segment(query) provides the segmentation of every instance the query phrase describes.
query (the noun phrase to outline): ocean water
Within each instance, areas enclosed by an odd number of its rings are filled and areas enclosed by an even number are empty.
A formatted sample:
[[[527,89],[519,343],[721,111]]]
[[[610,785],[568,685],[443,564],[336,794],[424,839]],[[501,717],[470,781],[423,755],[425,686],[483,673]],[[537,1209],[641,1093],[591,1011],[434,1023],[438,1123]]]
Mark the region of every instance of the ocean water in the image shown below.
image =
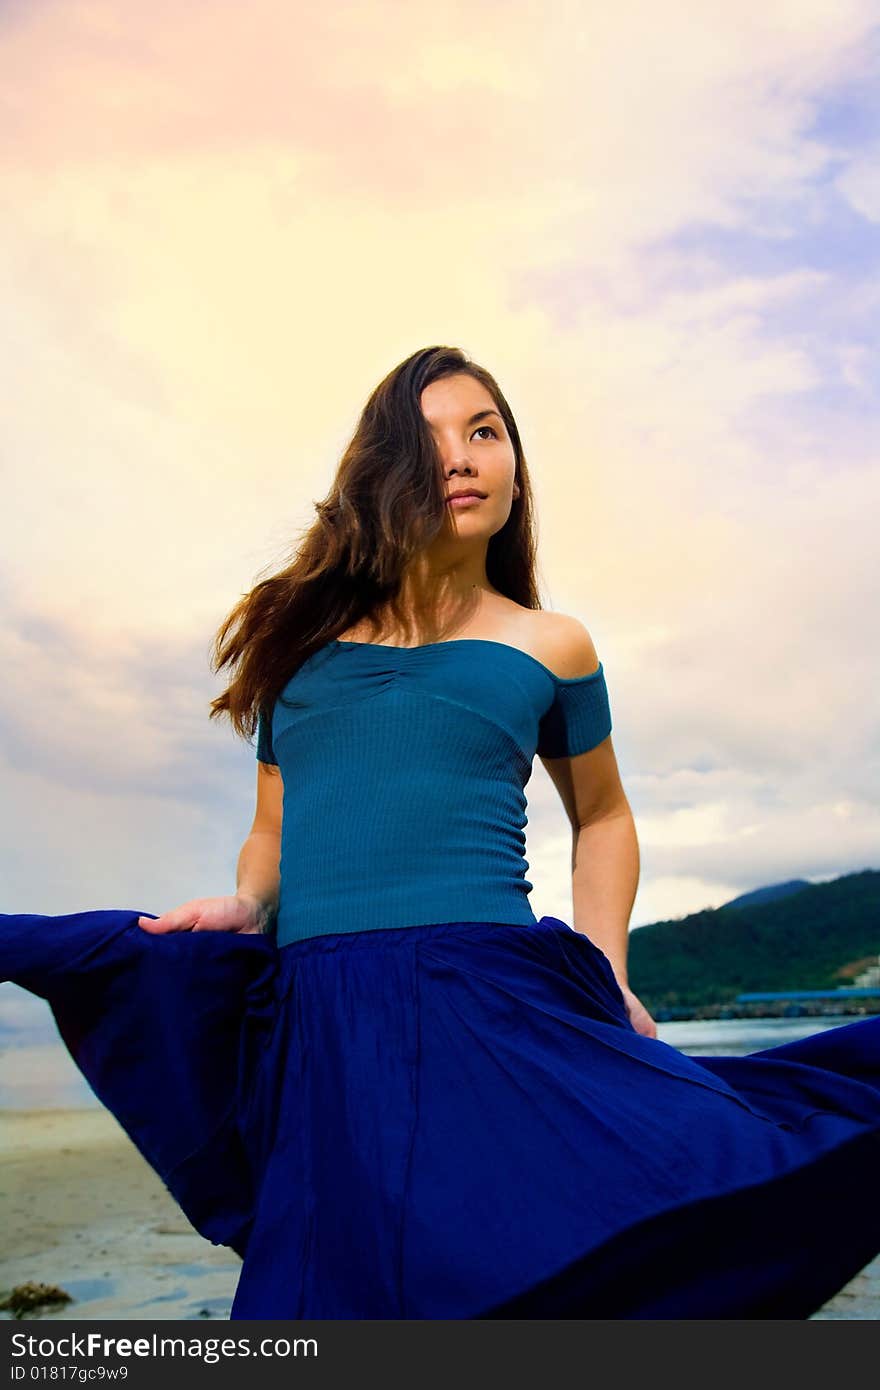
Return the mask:
[[[61,1108],[89,1108],[100,1104],[67,1052],[47,1003],[12,983],[0,983],[0,1109]],[[854,1021],[851,1017],[820,1018],[803,1017],[795,1018],[736,1019],[705,1021],[672,1021],[658,1024],[658,1039],[690,1055],[711,1054],[741,1055],[800,1038],[823,1029]]]
[[[829,1028],[855,1022],[855,1016],[820,1017],[801,1016],[794,1018],[765,1018],[673,1021],[657,1024],[658,1038],[690,1055],[708,1054],[741,1056],[802,1038]]]
[[[101,1105],[75,1065],[62,1041],[48,1003],[14,984],[6,982],[0,984],[0,1110],[31,1109],[90,1108]]]

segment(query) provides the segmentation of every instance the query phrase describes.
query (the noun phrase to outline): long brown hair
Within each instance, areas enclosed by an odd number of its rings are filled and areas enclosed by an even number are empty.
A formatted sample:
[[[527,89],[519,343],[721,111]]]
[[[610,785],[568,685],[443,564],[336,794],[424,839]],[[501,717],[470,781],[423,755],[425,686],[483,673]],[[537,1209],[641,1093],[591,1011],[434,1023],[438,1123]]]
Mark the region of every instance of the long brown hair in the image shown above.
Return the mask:
[[[260,710],[268,717],[274,701],[303,661],[342,632],[379,610],[394,605],[406,565],[438,534],[448,516],[439,454],[421,409],[421,393],[430,383],[452,374],[468,373],[486,387],[503,419],[515,451],[515,479],[520,488],[506,523],[488,542],[485,571],[492,586],[525,608],[541,609],[536,573],[536,530],[529,476],[517,426],[510,407],[492,375],[455,347],[435,346],[417,351],[392,370],[371,392],[326,498],[314,504],[318,516],[301,536],[285,569],[258,582],[233,608],[213,638],[212,671],[229,666],[234,674],[226,690],[211,701],[210,719],[226,713],[239,736],[252,737]]]

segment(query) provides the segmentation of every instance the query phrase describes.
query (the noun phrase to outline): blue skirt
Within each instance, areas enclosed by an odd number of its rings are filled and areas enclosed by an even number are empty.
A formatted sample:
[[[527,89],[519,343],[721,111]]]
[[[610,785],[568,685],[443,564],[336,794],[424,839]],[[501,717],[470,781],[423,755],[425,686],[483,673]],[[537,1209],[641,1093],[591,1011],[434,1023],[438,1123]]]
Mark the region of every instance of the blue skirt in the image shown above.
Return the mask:
[[[690,1055],[634,1031],[605,953],[564,922],[547,916],[531,927],[471,922],[319,935],[279,948],[271,937],[207,931],[152,935],[137,926],[137,911],[92,911],[69,915],[0,916],[0,976],[48,1000],[62,1037],[80,1071],[158,1175],[197,1231],[243,1258],[232,1319],[689,1318],[807,1318],[880,1252],[880,1015],[742,1057]]]

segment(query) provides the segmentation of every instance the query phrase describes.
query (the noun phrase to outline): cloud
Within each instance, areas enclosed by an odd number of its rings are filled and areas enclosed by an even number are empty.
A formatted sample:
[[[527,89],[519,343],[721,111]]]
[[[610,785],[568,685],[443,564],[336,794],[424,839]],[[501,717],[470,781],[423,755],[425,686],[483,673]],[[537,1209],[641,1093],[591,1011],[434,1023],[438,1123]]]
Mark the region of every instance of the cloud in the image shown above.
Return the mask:
[[[836,179],[836,187],[858,213],[873,223],[880,222],[880,142],[872,148],[863,151],[851,160],[844,171]]]
[[[251,750],[220,745],[207,719],[207,642],[226,612],[311,517],[368,391],[395,362],[425,343],[457,342],[496,373],[519,419],[537,492],[545,599],[588,623],[609,673],[618,755],[646,841],[646,887],[658,902],[745,890],[765,875],[861,866],[876,804],[875,652],[863,631],[877,598],[871,523],[878,497],[876,339],[876,146],[865,134],[880,58],[875,7],[857,0],[771,0],[757,8],[675,0],[655,10],[634,0],[612,6],[455,3],[430,12],[395,2],[290,8],[273,3],[133,8],[95,1],[4,10],[7,74],[0,125],[0,287],[10,327],[0,357],[9,400],[0,437],[7,517],[0,577],[7,600],[0,727],[16,814],[7,834],[16,899],[25,910],[38,864],[57,866],[44,902],[157,901],[228,883],[252,779]],[[540,767],[530,783],[534,853],[548,847],[540,891],[565,898],[568,868],[555,846],[561,810]],[[113,852],[94,879],[95,843]]]

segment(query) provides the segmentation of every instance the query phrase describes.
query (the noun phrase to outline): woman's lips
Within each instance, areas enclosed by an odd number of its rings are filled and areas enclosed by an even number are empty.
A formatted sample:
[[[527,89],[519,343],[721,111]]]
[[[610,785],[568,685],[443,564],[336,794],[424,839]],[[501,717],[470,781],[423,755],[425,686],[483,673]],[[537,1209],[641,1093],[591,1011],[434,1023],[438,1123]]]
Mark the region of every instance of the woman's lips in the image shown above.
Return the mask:
[[[453,496],[447,499],[447,505],[456,509],[480,503],[485,499],[475,494],[469,494],[461,496]]]

